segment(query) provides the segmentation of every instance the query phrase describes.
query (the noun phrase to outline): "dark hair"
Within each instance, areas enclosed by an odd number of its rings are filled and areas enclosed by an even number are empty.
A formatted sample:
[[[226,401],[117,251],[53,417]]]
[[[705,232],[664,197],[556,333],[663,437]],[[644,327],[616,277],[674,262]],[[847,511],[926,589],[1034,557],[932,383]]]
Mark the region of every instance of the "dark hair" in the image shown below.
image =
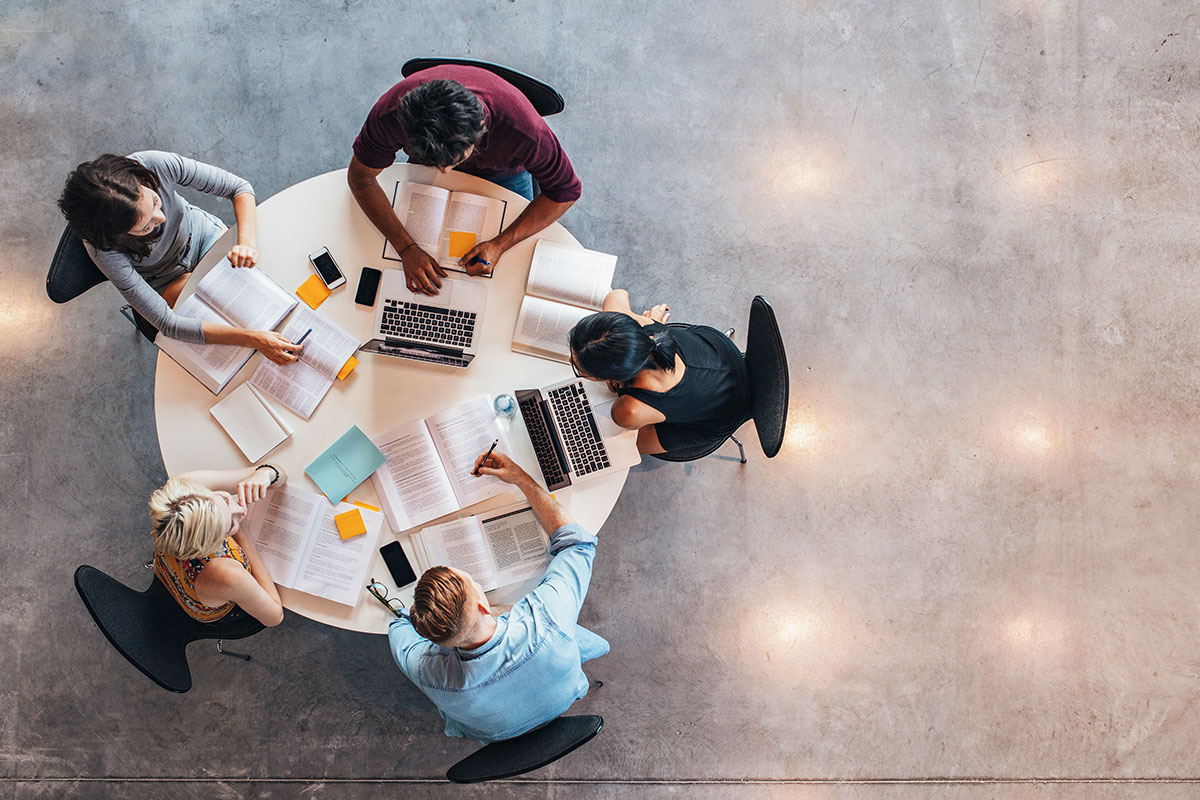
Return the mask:
[[[116,251],[143,258],[150,253],[151,245],[162,233],[161,229],[145,236],[134,236],[128,232],[139,219],[138,203],[142,186],[158,192],[160,183],[152,171],[131,158],[112,154],[105,154],[90,162],[84,162],[69,174],[58,204],[72,232],[99,250]]]
[[[440,79],[426,82],[412,89],[401,98],[396,114],[408,142],[405,148],[411,162],[438,167],[450,166],[459,162],[466,151],[477,142],[484,132],[484,106],[477,96],[455,81]]]
[[[454,640],[463,628],[465,607],[469,598],[466,584],[462,578],[443,565],[424,571],[416,587],[410,617],[414,628],[419,635],[437,644],[443,644]]]
[[[628,383],[643,369],[656,368],[668,371],[674,370],[677,347],[669,330],[661,329],[653,334],[629,315],[619,312],[599,312],[588,316],[579,321],[570,331],[570,344],[577,366],[593,378]]]

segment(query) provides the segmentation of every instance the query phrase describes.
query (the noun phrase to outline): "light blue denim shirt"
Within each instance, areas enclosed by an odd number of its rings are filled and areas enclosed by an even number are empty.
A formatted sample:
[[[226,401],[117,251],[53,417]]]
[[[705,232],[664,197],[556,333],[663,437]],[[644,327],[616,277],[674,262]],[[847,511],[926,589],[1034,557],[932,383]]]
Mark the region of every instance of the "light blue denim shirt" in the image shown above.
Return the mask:
[[[575,523],[558,528],[551,536],[552,561],[537,587],[509,610],[496,618],[497,627],[491,638],[479,648],[468,650],[438,646],[418,635],[407,617],[395,619],[389,627],[389,642],[396,665],[434,702],[445,721],[445,734],[487,742],[511,738],[556,718],[587,693],[589,682],[581,667],[583,661],[608,653],[608,642],[576,623],[590,581],[596,538]]]

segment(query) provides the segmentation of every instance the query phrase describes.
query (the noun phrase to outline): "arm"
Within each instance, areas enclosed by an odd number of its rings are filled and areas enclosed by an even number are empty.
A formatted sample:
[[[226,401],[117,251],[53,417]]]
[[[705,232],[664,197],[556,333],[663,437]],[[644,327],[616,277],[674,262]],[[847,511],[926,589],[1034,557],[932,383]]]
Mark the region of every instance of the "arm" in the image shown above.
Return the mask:
[[[500,257],[510,248],[544,229],[556,221],[574,204],[574,200],[566,202],[556,202],[543,195],[537,195],[512,224],[493,239],[478,244],[465,254],[459,262],[472,275],[489,274],[497,263]],[[491,263],[489,264],[471,263],[475,257]]]
[[[496,450],[485,461],[482,453],[476,462],[476,468],[480,474],[494,476],[519,488],[525,496],[542,528],[548,531],[554,531],[572,523],[572,519],[552,495],[548,492],[508,456]]]
[[[234,267],[253,267],[257,264],[256,236],[257,218],[255,196],[252,192],[242,192],[232,198],[237,228],[237,243],[226,256]]]
[[[275,363],[283,365],[297,361],[304,345],[296,345],[275,331],[259,331],[233,327],[220,323],[202,320],[203,342],[211,344],[224,344],[250,347],[259,350],[266,357]]]
[[[423,651],[436,646],[419,635],[412,625],[406,613],[403,617],[394,619],[389,625],[388,630],[389,648],[396,664],[406,676],[412,679],[408,666],[410,656],[419,651]]]
[[[231,559],[220,558],[212,560],[196,579],[197,596],[204,604],[215,606],[231,601],[267,626],[272,627],[283,622],[283,607],[279,593],[253,543],[248,536],[244,536],[240,532],[233,537],[243,549],[249,568],[249,572]]]
[[[348,166],[347,180],[351,192],[359,206],[371,222],[385,237],[401,256],[409,290],[434,295],[441,286],[440,278],[446,276],[446,272],[415,242],[402,225],[376,178],[383,170],[363,165],[355,155]]]
[[[195,470],[183,473],[175,477],[191,480],[215,491],[224,491],[237,496],[244,506],[263,498],[275,474],[264,465],[260,466],[226,470]],[[288,476],[282,468],[276,467],[279,471],[279,479],[276,485],[281,486],[285,484]]]
[[[666,421],[665,415],[660,411],[634,397],[626,395],[619,398],[613,405],[611,411],[613,421],[618,425],[628,430],[639,430],[644,427]]]

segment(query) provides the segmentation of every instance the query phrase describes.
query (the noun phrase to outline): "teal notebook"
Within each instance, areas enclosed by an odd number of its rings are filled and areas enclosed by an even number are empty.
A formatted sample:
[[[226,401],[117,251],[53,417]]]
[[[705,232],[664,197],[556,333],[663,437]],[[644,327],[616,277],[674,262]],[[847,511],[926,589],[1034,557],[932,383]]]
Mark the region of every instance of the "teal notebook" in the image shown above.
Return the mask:
[[[336,505],[386,461],[385,456],[357,426],[353,426],[305,469],[305,473],[311,478],[331,502]]]

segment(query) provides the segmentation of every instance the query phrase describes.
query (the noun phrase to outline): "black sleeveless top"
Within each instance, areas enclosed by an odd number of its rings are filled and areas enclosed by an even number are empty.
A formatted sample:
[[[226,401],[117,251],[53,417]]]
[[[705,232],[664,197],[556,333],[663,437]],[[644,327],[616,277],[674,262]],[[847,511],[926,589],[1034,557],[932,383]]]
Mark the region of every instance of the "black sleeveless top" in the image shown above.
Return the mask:
[[[618,390],[618,395],[634,397],[664,414],[666,421],[657,425],[660,443],[669,450],[681,449],[725,437],[751,416],[751,390],[743,356],[731,339],[716,329],[701,325],[672,325],[669,329],[686,369],[680,382],[666,392],[658,392],[634,387],[624,387]],[[656,321],[644,328],[652,335],[669,328]]]

